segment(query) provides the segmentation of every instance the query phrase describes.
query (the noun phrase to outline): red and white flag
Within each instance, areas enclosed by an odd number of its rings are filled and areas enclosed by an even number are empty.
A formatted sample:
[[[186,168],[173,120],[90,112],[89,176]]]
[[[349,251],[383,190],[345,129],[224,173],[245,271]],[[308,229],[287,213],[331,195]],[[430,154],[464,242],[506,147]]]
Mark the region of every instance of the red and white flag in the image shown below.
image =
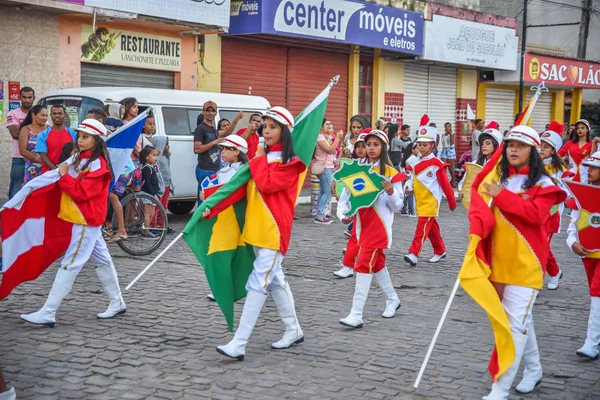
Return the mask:
[[[7,297],[15,287],[26,281],[34,280],[38,277],[67,250],[71,239],[73,223],[62,220],[58,217],[61,206],[61,200],[63,193],[57,183],[60,178],[57,169],[46,173],[30,181],[10,200],[0,210],[2,245],[3,275],[0,284],[0,300]]]

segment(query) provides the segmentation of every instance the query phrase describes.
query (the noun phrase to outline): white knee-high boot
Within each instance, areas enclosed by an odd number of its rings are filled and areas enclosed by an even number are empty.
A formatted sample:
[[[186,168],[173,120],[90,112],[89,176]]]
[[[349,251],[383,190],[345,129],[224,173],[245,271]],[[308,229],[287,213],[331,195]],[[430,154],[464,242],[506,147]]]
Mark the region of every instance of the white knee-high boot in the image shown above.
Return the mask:
[[[53,328],[55,325],[55,314],[62,301],[71,290],[77,274],[60,267],[57,273],[52,288],[44,305],[39,311],[33,313],[20,315],[20,318],[30,323],[48,326]]]
[[[386,298],[386,306],[384,311],[382,315],[385,318],[391,318],[395,316],[396,311],[400,308],[401,304],[400,300],[394,287],[392,283],[389,271],[386,266],[383,269],[374,274]]]
[[[535,332],[533,321],[527,326],[527,340],[523,355],[523,360],[525,368],[521,382],[517,385],[516,390],[518,393],[525,394],[533,392],[536,386],[541,382],[543,374],[542,367],[540,360],[540,355]]]
[[[592,359],[598,359],[600,355],[598,348],[600,341],[600,297],[591,297],[590,313],[589,315],[587,335],[584,345],[575,353],[582,357],[586,357]]]
[[[298,321],[295,308],[294,298],[287,282],[284,288],[277,288],[270,291],[270,293],[274,301],[279,314],[285,327],[285,332],[282,338],[278,341],[271,344],[272,348],[279,349],[283,349],[291,347],[292,345],[302,343],[304,340],[303,332]]]
[[[368,295],[373,275],[372,274],[356,273],[356,281],[355,290],[351,312],[347,317],[340,320],[340,324],[354,328],[363,328],[363,322],[362,318],[363,314],[363,311]]]
[[[504,400],[508,399],[509,393],[516,375],[517,374],[527,341],[527,335],[525,334],[512,332],[513,339],[515,347],[515,358],[513,363],[508,370],[495,381],[493,382],[491,391],[487,396],[483,397],[483,400]]]
[[[250,290],[247,294],[244,306],[238,328],[235,333],[234,337],[228,344],[217,347],[217,352],[228,357],[243,361],[245,356],[245,347],[257,321],[259,315],[267,298],[268,295]]]
[[[122,314],[126,312],[126,306],[121,293],[117,273],[112,262],[111,264],[101,265],[96,267],[96,272],[102,284],[104,290],[109,299],[110,302],[106,311],[96,315],[100,319],[107,319],[112,318],[117,315]]]

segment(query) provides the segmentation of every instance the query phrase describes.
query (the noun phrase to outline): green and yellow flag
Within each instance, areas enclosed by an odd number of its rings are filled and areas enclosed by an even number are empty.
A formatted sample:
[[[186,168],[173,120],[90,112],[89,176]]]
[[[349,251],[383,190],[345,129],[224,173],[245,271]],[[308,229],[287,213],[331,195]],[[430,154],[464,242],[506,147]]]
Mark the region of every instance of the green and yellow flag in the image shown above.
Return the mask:
[[[216,301],[225,315],[229,329],[233,331],[234,311],[234,302],[246,297],[245,285],[252,270],[255,257],[253,247],[241,240],[247,213],[257,209],[257,205],[251,204],[251,198],[246,197],[247,191],[255,187],[247,164],[241,167],[228,183],[218,190],[199,206],[183,231],[184,238],[204,268],[208,282]],[[336,80],[335,79],[295,118],[295,127],[292,134],[295,153],[308,168],[314,151],[325,113],[329,93]],[[206,208],[213,210],[222,208],[232,203],[213,218],[207,220],[200,218]],[[306,172],[300,178],[298,192],[299,194]],[[272,241],[279,241],[278,237],[274,237]],[[271,234],[275,234],[276,230],[270,230]]]

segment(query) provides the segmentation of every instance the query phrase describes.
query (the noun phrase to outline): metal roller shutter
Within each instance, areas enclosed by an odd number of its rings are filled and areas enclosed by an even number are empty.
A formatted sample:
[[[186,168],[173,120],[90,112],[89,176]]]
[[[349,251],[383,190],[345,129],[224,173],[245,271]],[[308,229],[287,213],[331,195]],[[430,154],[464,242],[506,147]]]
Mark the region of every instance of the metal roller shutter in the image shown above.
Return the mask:
[[[545,132],[545,126],[551,122],[552,93],[548,92],[540,95],[537,100],[530,119],[530,126],[534,129],[539,133]],[[529,90],[527,93],[527,105],[529,101],[534,94],[534,92]]]
[[[486,124],[493,120],[499,123],[501,133],[508,130],[510,126],[514,124],[515,113],[514,109],[516,98],[516,94],[515,90],[509,89],[491,88],[487,88],[486,93],[486,105],[485,120]]]
[[[415,132],[419,125],[421,117],[425,112],[429,115],[431,122],[436,123],[439,135],[444,132],[444,123],[450,122],[456,130],[456,104],[457,72],[456,68],[429,66],[412,63],[404,63],[404,94],[403,123],[411,126],[411,137],[415,138]]]
[[[235,38],[222,37],[222,44],[221,91],[225,93],[240,94],[248,94],[265,97],[272,106],[287,106],[286,82],[287,49],[273,44],[267,44]],[[252,59],[247,56],[255,53],[260,56]]]
[[[340,129],[346,131],[348,123],[347,115],[348,61],[348,54],[330,53],[312,50],[289,48],[288,55],[287,106],[289,110],[296,117],[326,86],[332,77],[340,75],[339,81],[331,90],[328,101],[326,113],[326,118],[331,121],[336,131]]]
[[[107,65],[88,63],[81,63],[81,87],[95,87],[102,86],[125,87],[157,88],[164,89],[174,89],[174,72],[122,67]]]

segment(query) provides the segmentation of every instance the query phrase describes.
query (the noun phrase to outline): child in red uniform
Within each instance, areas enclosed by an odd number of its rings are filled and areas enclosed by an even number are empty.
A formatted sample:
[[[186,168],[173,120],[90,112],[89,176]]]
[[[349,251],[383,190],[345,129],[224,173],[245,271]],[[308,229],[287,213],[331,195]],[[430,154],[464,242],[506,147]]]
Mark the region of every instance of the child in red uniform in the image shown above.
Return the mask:
[[[591,125],[586,119],[581,119],[575,123],[576,129],[576,133],[572,140],[568,141],[558,152],[559,157],[564,157],[568,156],[570,167],[570,171],[575,174],[572,181],[580,182],[582,173],[586,172],[581,170],[581,162],[592,153],[592,142],[590,136]]]
[[[383,189],[371,207],[359,209],[355,215],[354,222],[354,229],[358,243],[358,252],[354,266],[356,273],[356,286],[351,310],[348,316],[340,320],[340,324],[353,328],[363,328],[362,314],[374,274],[386,298],[386,306],[382,316],[386,318],[392,318],[401,304],[393,285],[388,271],[386,267],[384,250],[391,247],[392,235],[391,229],[394,219],[394,213],[402,210],[403,200],[403,186],[406,175],[398,172],[388,164],[389,141],[387,135],[383,131],[373,130],[365,136],[368,161],[372,164],[372,169],[389,179],[382,182]],[[345,188],[340,198],[337,211],[338,216],[344,223],[348,223],[349,219],[346,215],[350,208],[349,199],[351,193]]]
[[[445,245],[441,236],[440,229],[436,219],[441,204],[442,194],[446,195],[451,212],[456,208],[456,200],[446,172],[448,165],[444,163],[433,154],[438,135],[434,127],[426,126],[430,119],[425,114],[421,120],[421,125],[416,141],[422,157],[412,170],[413,176],[407,184],[407,193],[414,190],[418,219],[415,235],[408,254],[404,256],[404,260],[412,266],[417,266],[418,256],[426,239],[428,237],[433,246],[434,256],[428,262],[435,263],[446,257]]]
[[[252,177],[247,190],[247,198],[255,199],[258,195],[272,218],[262,221],[263,228],[249,227],[247,222],[241,235],[243,241],[254,246],[256,257],[253,270],[246,283],[247,295],[238,328],[232,340],[228,344],[216,347],[220,354],[242,361],[245,356],[245,347],[268,295],[272,295],[277,309],[285,327],[285,332],[281,340],[271,344],[272,348],[279,349],[287,348],[304,341],[303,333],[297,318],[292,294],[282,270],[281,264],[289,246],[296,200],[298,195],[299,176],[307,168],[294,153],[291,132],[295,120],[289,111],[281,107],[273,107],[262,116],[264,124],[263,133],[265,148],[259,148],[255,156],[248,164]],[[214,216],[230,205],[223,202],[213,210],[206,209],[202,217],[206,218]],[[263,233],[268,230],[279,230],[279,247],[275,248],[269,237]]]
[[[581,258],[584,265],[588,281],[589,289],[591,300],[590,313],[588,323],[587,337],[584,344],[576,353],[578,356],[594,359],[598,359],[600,355],[598,348],[600,341],[600,252],[592,252],[584,247],[579,243],[577,222],[579,218],[579,211],[575,202],[570,200],[566,204],[572,209],[571,216],[571,221],[567,230],[567,243],[571,250]],[[600,186],[600,150],[581,163],[587,167],[587,180],[589,185]]]
[[[62,201],[60,218],[73,223],[71,242],[66,252],[47,300],[42,308],[36,312],[19,316],[24,320],[31,323],[55,327],[55,314],[65,296],[70,292],[76,277],[88,260],[95,264],[97,274],[110,301],[107,311],[96,316],[101,319],[111,318],[126,311],[126,307],[120,291],[117,274],[103,237],[101,229],[107,212],[108,192],[111,176],[110,162],[104,141],[101,136],[106,136],[106,127],[96,120],[87,119],[76,129],[79,133],[77,138],[78,152],[57,168],[62,178],[57,182],[64,193]],[[65,207],[62,203],[69,203],[69,207]],[[75,212],[63,211],[68,208]]]
[[[350,236],[342,260],[339,261],[340,269],[334,272],[334,275],[340,278],[347,278],[353,276],[354,272],[354,266],[359,249],[358,242],[356,235],[355,224],[351,223]],[[366,150],[365,139],[368,133],[361,133],[354,144],[353,154],[353,158],[359,160],[357,161],[362,163],[367,154]],[[334,181],[334,186],[337,184]]]
[[[557,152],[562,145],[562,139],[560,133],[564,131],[564,126],[556,121],[552,121],[547,129],[541,136],[541,140],[540,155],[543,161],[546,171],[556,184],[562,188],[562,184],[560,179],[572,175],[567,169]],[[548,290],[556,290],[559,285],[559,281],[562,277],[563,273],[559,267],[555,258],[550,249],[546,271],[550,278],[547,285]],[[546,228],[548,236],[548,241],[550,244],[554,233],[560,233],[561,227],[561,219],[565,204],[561,203],[558,207],[552,209],[551,217],[548,221]]]

